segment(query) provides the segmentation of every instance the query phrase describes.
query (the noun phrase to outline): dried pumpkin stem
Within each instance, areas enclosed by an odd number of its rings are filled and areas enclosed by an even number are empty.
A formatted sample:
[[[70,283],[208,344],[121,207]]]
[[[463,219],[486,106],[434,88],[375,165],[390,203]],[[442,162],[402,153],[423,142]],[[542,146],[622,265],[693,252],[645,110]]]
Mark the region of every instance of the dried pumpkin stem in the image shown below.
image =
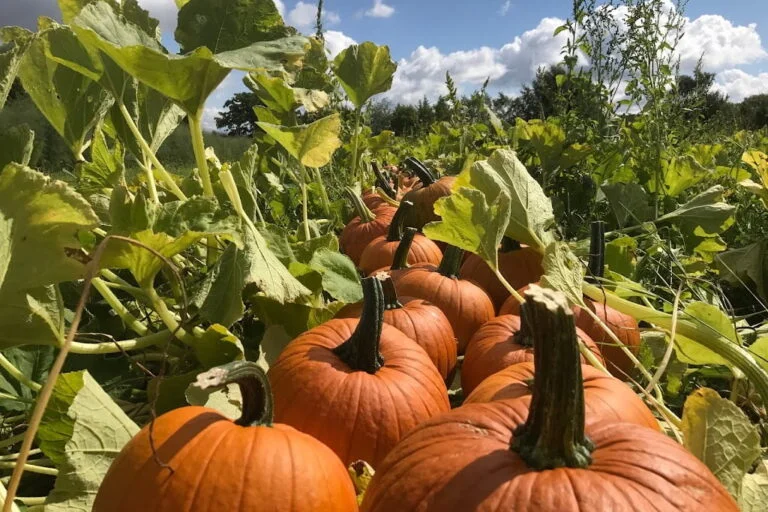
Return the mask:
[[[395,214],[388,229],[387,242],[397,242],[401,240],[404,234],[405,220],[412,212],[414,204],[410,201],[402,201]]]
[[[402,309],[403,305],[399,300],[394,282],[389,275],[384,274],[381,278],[377,277],[381,282],[384,300],[384,310]]]
[[[201,390],[224,387],[230,384],[238,384],[242,398],[242,415],[235,423],[242,426],[271,426],[273,422],[273,400],[271,388],[266,374],[263,369],[254,362],[240,360],[216,367],[198,375],[194,386]]]
[[[364,371],[370,374],[374,374],[383,366],[384,361],[379,351],[379,344],[383,322],[384,304],[384,296],[381,281],[373,276],[362,280],[364,299],[360,320],[354,333],[343,343],[332,351],[352,369],[358,371]]]
[[[413,240],[418,230],[412,227],[409,227],[404,230],[402,237],[393,257],[393,263],[390,270],[402,270],[408,268],[407,260],[409,255]]]
[[[460,275],[460,268],[463,260],[464,250],[458,247],[449,244],[445,252],[438,268],[438,272],[445,277],[454,278],[458,279]]]
[[[397,193],[391,185],[389,181],[383,174],[376,161],[372,161],[371,166],[374,174],[376,178],[375,185],[380,189],[391,199],[396,199]]]
[[[405,164],[411,169],[421,182],[425,188],[433,184],[437,181],[432,172],[419,160],[413,157],[409,157],[405,160]]]
[[[344,191],[351,203],[355,211],[363,223],[368,223],[373,221],[376,219],[376,215],[368,208],[356,192],[350,187],[346,187]]]
[[[588,265],[588,274],[585,279],[592,284],[596,284],[599,279],[603,277],[604,273],[605,257],[605,223],[602,221],[596,221],[591,223],[591,230],[590,247]]]
[[[583,468],[589,466],[594,445],[585,435],[585,407],[582,375],[575,321],[564,294],[532,285],[525,293],[526,300],[521,307],[521,323],[533,335],[535,358],[535,372],[530,411],[526,422],[515,431],[511,448],[519,454],[531,468],[542,470],[563,467]]]

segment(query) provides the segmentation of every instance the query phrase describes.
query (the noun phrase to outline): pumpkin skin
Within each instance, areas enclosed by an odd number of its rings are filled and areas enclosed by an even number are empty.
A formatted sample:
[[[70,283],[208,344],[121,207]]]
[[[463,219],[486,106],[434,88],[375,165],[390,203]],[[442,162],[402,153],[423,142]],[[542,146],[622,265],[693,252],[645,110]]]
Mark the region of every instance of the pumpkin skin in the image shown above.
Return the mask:
[[[486,322],[496,316],[492,301],[483,290],[472,282],[440,274],[439,267],[424,264],[412,267],[391,275],[400,294],[423,299],[439,307],[450,321],[459,344],[459,354],[463,354],[469,341],[476,331]]]
[[[399,245],[400,241],[389,241],[386,236],[379,236],[368,244],[361,255],[360,259],[359,268],[367,275],[372,275],[376,270],[392,265],[394,255]],[[420,234],[416,234],[407,257],[407,264],[411,265],[419,263],[428,263],[438,265],[442,258],[442,252],[438,246],[430,239]]]
[[[373,212],[376,217],[371,221],[367,222],[359,216],[352,219],[343,229],[339,237],[339,242],[340,250],[349,257],[357,265],[363,252],[368,244],[375,239],[387,233],[390,224],[394,216],[396,209],[391,207],[382,207]]]
[[[173,410],[157,418],[154,423],[143,428],[121,451],[110,467],[98,491],[93,507],[93,512],[183,512],[225,510],[244,512],[254,510],[269,512],[307,512],[321,510],[335,510],[352,512],[358,510],[355,492],[345,467],[334,453],[319,441],[286,425],[258,426],[239,426],[213,409],[190,406]],[[155,460],[149,437],[151,427],[157,456]],[[174,470],[159,465],[156,460],[162,461]],[[301,481],[293,480],[296,474],[301,474]]]
[[[422,422],[450,408],[445,383],[425,351],[398,329],[383,322],[384,302],[380,281],[375,278],[367,278],[363,280],[364,304],[361,319],[334,319],[306,332],[288,344],[267,373],[274,393],[274,420],[291,425],[323,442],[333,450],[346,465],[361,459],[376,467],[404,435]]]
[[[628,423],[600,422],[587,424],[586,433],[596,447],[592,454],[592,464],[586,468],[559,468],[542,471],[533,470],[510,446],[516,428],[524,423],[528,414],[528,405],[522,400],[504,400],[491,403],[468,404],[424,423],[405,438],[376,470],[361,507],[362,512],[434,512],[455,511],[492,512],[503,510],[519,512],[698,512],[704,510],[723,512],[737,512],[739,508],[730,495],[703,463],[670,438],[653,430]]]
[[[582,365],[582,370],[587,422],[598,421],[626,422],[650,428],[657,431],[661,430],[658,422],[643,401],[624,383],[591,366]],[[525,401],[530,407],[531,390],[527,382],[534,377],[534,362],[519,363],[508,367],[486,378],[469,395],[463,403],[485,403],[500,400],[516,399]]]
[[[433,183],[410,191],[403,196],[403,200],[408,200],[413,202],[415,207],[411,215],[409,216],[408,225],[421,229],[428,223],[440,220],[440,216],[434,213],[434,203],[441,198],[450,195],[452,187],[456,179],[454,176],[447,176],[439,179]]]
[[[402,308],[388,309],[384,311],[384,322],[398,329],[424,349],[446,383],[452,381],[456,369],[458,345],[451,326],[444,313],[436,306],[426,301],[409,297],[399,297]],[[336,318],[359,318],[362,311],[362,303],[347,305],[337,313]]]
[[[542,259],[541,255],[529,247],[524,246],[516,250],[498,252],[499,268],[502,274],[512,287],[516,289],[539,280],[543,274]],[[491,298],[498,311],[504,302],[510,295],[508,291],[484,260],[475,254],[469,253],[461,268],[461,276],[465,279],[472,281],[485,290]]]
[[[515,338],[515,334],[521,329],[521,318],[513,315],[503,315],[486,322],[475,334],[467,346],[461,372],[461,381],[465,396],[470,393],[486,379],[497,372],[515,364],[534,360],[533,347],[520,344],[520,340]],[[577,328],[577,336],[602,363],[603,358],[599,349],[593,340],[583,331]],[[586,362],[582,355],[582,363]]]

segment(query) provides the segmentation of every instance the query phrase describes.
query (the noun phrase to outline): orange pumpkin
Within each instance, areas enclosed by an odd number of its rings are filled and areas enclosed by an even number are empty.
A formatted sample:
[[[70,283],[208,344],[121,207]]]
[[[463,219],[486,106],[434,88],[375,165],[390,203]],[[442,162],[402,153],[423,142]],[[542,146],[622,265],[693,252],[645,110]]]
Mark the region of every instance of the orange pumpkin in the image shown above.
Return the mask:
[[[442,378],[425,351],[398,329],[383,322],[384,304],[381,283],[377,278],[365,278],[363,282],[365,301],[360,320],[348,319],[334,319],[306,332],[288,344],[268,372],[275,399],[275,418],[317,438],[330,447],[346,465],[361,458],[375,467],[405,434],[422,422],[449,409],[447,390]]]
[[[463,511],[579,512],[612,511],[655,512],[661,511],[692,512],[707,510],[734,512],[740,510],[728,492],[704,464],[679,444],[665,435],[643,426],[594,417],[585,418],[585,399],[574,320],[563,294],[538,288],[526,297],[532,308],[524,315],[532,319],[537,357],[532,396],[486,403],[470,403],[424,423],[403,439],[377,469],[362,502],[362,512],[418,511],[423,512]]]
[[[272,422],[271,397],[267,378],[255,363],[239,361],[209,371],[198,377],[198,382],[218,386],[236,382],[240,385],[244,402],[243,416],[235,423],[213,409],[202,407],[183,407],[164,414],[142,429],[121,451],[110,467],[97,493],[93,507],[93,512],[134,512],[138,511],[171,512],[227,510],[232,512],[256,510],[267,512],[307,512],[321,510],[358,511],[355,491],[344,465],[330,449],[317,440],[286,425]]]
[[[436,179],[432,173],[428,170],[424,164],[415,158],[409,157],[405,162],[408,166],[415,174],[421,182],[422,186],[409,191],[402,199],[413,202],[414,206],[412,213],[407,220],[407,225],[416,227],[420,229],[429,222],[440,220],[440,217],[434,213],[434,204],[438,199],[450,195],[452,187],[456,179],[453,176]]]
[[[394,284],[388,276],[384,275],[382,282],[384,297],[384,322],[397,328],[413,340],[424,349],[447,384],[453,380],[457,359],[457,342],[449,321],[442,311],[436,306],[426,301],[409,297],[398,297]],[[359,318],[362,312],[363,307],[362,303],[347,305],[337,313],[336,318]]]
[[[465,396],[470,393],[487,378],[499,371],[510,366],[527,361],[534,362],[533,337],[531,333],[522,332],[520,317],[512,315],[503,315],[486,322],[475,334],[467,346],[461,372],[461,381]],[[603,358],[595,342],[583,331],[577,328],[577,336],[602,363]]]
[[[467,344],[476,331],[486,322],[495,316],[495,310],[492,301],[484,291],[472,282],[459,278],[459,267],[464,251],[451,245],[446,252],[439,266],[425,264],[409,268],[392,276],[398,290],[402,295],[420,298],[428,301],[439,307],[450,321],[459,343],[459,353],[463,354]]]
[[[498,254],[499,269],[501,273],[511,286],[516,289],[539,280],[543,273],[542,256],[530,247],[521,245],[505,237],[502,243],[502,247]],[[509,292],[486,262],[478,256],[470,253],[462,265],[461,272],[463,278],[474,282],[486,291],[492,299],[497,310],[501,307],[505,300],[510,296]]]
[[[358,214],[344,228],[339,237],[340,250],[347,255],[357,265],[365,248],[372,240],[386,233],[396,210],[388,206],[381,206],[374,213],[364,205],[362,201],[353,190],[348,188],[346,192]]]
[[[404,220],[414,206],[410,201],[402,201],[389,227],[387,235],[378,237],[370,242],[361,255],[359,265],[364,274],[368,275],[380,268],[392,265],[394,256],[404,235]],[[428,263],[439,264],[442,258],[442,253],[438,246],[430,239],[420,234],[415,234],[406,257],[407,264],[422,263]]]

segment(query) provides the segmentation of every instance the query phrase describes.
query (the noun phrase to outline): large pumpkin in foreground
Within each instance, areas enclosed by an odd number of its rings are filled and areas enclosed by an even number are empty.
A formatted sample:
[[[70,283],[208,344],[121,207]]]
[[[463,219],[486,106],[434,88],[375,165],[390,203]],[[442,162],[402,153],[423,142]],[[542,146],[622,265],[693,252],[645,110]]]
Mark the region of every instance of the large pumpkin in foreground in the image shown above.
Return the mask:
[[[541,332],[536,341],[537,359],[533,395],[530,401],[517,399],[463,406],[423,424],[403,439],[378,468],[366,492],[362,507],[363,512],[602,512],[697,512],[701,511],[736,512],[740,509],[728,492],[704,464],[680,445],[665,435],[637,425],[607,421],[585,424],[584,396],[573,317],[562,294],[542,291],[537,287],[529,292],[526,304],[531,303],[536,330]],[[543,353],[538,350],[540,346],[549,346]]]
[[[216,386],[234,382],[240,383],[245,403],[242,419],[234,422],[212,409],[201,407],[183,407],[164,414],[140,431],[122,450],[110,467],[98,491],[92,510],[96,512],[251,512],[313,512],[321,510],[352,512],[358,510],[355,491],[345,467],[334,453],[319,441],[286,425],[272,423],[270,390],[262,371],[253,363],[240,361],[211,370],[200,377],[210,376]]]
[[[268,372],[275,398],[275,418],[313,436],[328,445],[347,465],[361,458],[375,467],[405,434],[424,421],[450,408],[445,383],[425,351],[401,331],[383,322],[384,303],[381,282],[376,278],[363,279],[364,305],[360,319],[334,319],[308,331],[289,343]]]

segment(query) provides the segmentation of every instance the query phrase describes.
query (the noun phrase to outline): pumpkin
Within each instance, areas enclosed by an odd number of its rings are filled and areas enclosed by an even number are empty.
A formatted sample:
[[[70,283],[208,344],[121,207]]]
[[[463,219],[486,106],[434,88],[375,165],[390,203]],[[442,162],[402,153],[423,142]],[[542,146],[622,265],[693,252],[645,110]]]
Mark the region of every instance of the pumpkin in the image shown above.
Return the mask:
[[[363,252],[358,265],[366,276],[380,268],[392,265],[394,256],[399,246],[404,233],[404,220],[414,206],[410,201],[403,201],[392,220],[387,235],[378,237],[370,242]],[[440,249],[433,241],[421,234],[415,234],[408,252],[406,256],[407,264],[422,263],[428,263],[439,264],[442,258],[442,253]]]
[[[513,315],[504,315],[495,318],[484,324],[474,335],[467,346],[461,372],[461,381],[465,396],[470,393],[482,382],[488,377],[505,368],[526,361],[534,362],[533,339],[532,333],[521,328],[521,318]],[[577,328],[577,336],[602,363],[603,358],[599,349],[593,340],[583,331]]]
[[[406,221],[407,225],[416,227],[420,230],[427,223],[440,220],[440,217],[434,213],[434,204],[438,199],[450,195],[452,187],[456,179],[454,176],[436,179],[423,163],[414,158],[410,157],[404,161],[420,180],[422,185],[420,188],[415,188],[404,195],[403,200],[407,200],[413,202],[414,206],[412,213]]]
[[[516,289],[539,280],[543,273],[542,256],[533,249],[527,246],[523,246],[505,236],[502,243],[502,247],[498,254],[498,262],[500,272],[510,285]],[[461,267],[461,274],[463,278],[474,282],[486,291],[493,301],[497,311],[511,294],[484,260],[478,256],[470,253]]]
[[[418,511],[425,512],[461,511],[572,512],[619,511],[650,512],[697,512],[701,510],[735,512],[740,509],[728,492],[705,465],[683,447],[662,433],[635,424],[585,416],[585,399],[574,319],[563,294],[536,287],[527,296],[533,328],[536,335],[537,361],[531,398],[468,404],[426,422],[405,437],[377,469],[364,496],[362,512]]]
[[[96,495],[92,511],[97,512],[180,512],[226,510],[230,511],[303,512],[322,510],[358,511],[355,491],[346,468],[335,454],[318,440],[287,425],[272,422],[272,400],[266,375],[254,362],[238,361],[209,371],[198,376],[199,387],[218,387],[233,383],[239,384],[244,402],[242,417],[234,422],[213,409],[193,406],[179,408],[162,415],[141,430],[121,451],[111,465]]]
[[[457,343],[450,322],[442,311],[436,306],[426,301],[409,297],[398,297],[394,283],[388,276],[384,275],[382,282],[384,297],[384,308],[383,319],[385,323],[393,326],[400,330],[424,349],[447,384],[453,380],[457,359]],[[347,305],[337,313],[336,318],[359,318],[363,307],[361,303]]]
[[[449,246],[439,266],[424,264],[411,267],[392,276],[400,294],[427,300],[441,309],[449,320],[459,343],[459,353],[463,354],[468,342],[480,326],[495,316],[493,304],[486,292],[472,282],[459,278],[459,267],[464,251],[454,246]]]
[[[383,272],[396,280],[400,274],[412,266],[417,267],[423,267],[432,265],[434,264],[424,262],[411,264],[408,263],[408,257],[411,251],[411,247],[414,240],[419,234],[417,228],[409,227],[404,229],[402,237],[393,256],[391,265],[383,266],[368,274],[370,276],[375,276]]]
[[[449,409],[447,390],[442,378],[425,351],[398,329],[383,322],[384,304],[381,282],[375,278],[367,278],[363,280],[364,304],[360,320],[350,319],[333,319],[304,333],[287,345],[269,371],[275,402],[275,418],[317,438],[331,448],[346,465],[359,459],[365,460],[375,467],[405,434],[422,422]]]
[[[370,242],[381,235],[386,234],[396,210],[389,206],[377,208],[376,214],[365,206],[359,196],[351,189],[347,188],[345,192],[350,199],[358,215],[351,220],[343,229],[339,237],[340,250],[347,255],[354,263],[358,264],[363,251]]]

